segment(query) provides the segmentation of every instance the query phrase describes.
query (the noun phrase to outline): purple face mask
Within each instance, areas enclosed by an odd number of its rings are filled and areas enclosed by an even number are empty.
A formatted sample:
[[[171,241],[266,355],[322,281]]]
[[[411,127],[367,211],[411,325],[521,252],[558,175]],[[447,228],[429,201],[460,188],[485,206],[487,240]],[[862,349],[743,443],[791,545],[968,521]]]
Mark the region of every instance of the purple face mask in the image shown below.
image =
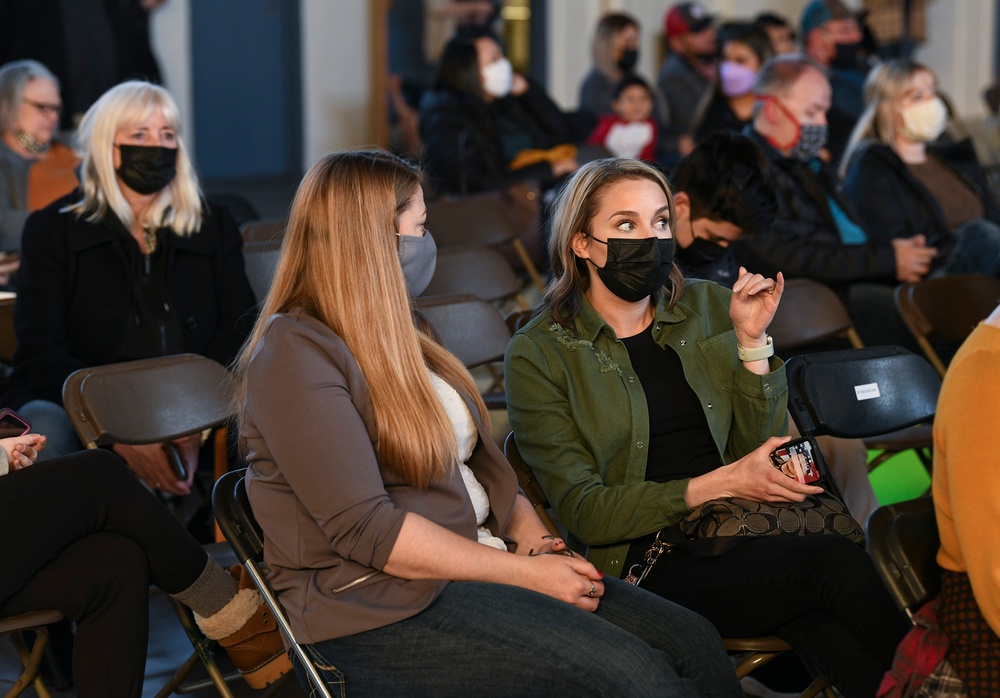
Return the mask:
[[[752,69],[730,61],[723,61],[720,66],[720,82],[723,93],[730,98],[741,96],[752,92],[758,74]]]

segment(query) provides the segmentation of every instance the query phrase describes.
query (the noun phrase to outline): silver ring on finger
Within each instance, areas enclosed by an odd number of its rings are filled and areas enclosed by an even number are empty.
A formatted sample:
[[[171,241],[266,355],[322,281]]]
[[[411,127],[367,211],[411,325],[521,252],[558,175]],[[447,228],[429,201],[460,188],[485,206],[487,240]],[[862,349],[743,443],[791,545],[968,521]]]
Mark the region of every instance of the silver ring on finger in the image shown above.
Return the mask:
[[[591,588],[587,595],[590,597],[594,597],[596,594],[596,587],[595,583],[592,582]]]

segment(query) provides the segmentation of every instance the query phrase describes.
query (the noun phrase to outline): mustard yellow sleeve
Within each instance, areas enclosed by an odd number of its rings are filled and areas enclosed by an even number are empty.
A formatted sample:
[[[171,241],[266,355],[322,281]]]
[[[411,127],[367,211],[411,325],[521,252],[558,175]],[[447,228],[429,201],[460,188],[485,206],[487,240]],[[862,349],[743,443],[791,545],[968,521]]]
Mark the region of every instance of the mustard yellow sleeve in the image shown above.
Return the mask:
[[[934,497],[941,539],[938,562],[947,569],[967,572],[975,597],[984,616],[994,631],[1000,634],[1000,329],[983,324],[973,334],[951,364],[940,395],[934,430]]]

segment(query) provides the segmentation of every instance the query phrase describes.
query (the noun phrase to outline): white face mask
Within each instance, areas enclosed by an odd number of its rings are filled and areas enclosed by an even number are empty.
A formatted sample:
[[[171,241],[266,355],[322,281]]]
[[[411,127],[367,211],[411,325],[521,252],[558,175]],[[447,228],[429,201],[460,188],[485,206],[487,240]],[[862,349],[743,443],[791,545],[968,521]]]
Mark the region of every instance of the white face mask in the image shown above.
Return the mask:
[[[483,88],[486,93],[497,98],[502,98],[508,95],[511,89],[513,77],[513,69],[509,60],[505,58],[501,58],[481,69],[481,74],[484,82]]]
[[[939,97],[934,97],[909,106],[901,110],[903,125],[900,134],[911,140],[928,142],[936,140],[946,128],[948,116],[947,108]]]

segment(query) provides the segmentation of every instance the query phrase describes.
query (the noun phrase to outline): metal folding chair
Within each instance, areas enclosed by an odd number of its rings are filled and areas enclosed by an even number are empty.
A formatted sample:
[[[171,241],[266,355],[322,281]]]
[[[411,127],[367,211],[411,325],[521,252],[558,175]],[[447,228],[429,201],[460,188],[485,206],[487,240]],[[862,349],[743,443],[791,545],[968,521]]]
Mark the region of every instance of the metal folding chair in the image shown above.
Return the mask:
[[[216,519],[225,537],[252,578],[275,618],[281,631],[291,646],[294,654],[305,669],[314,690],[325,698],[331,698],[326,685],[309,655],[295,638],[283,609],[267,582],[259,564],[262,558],[264,541],[262,530],[256,521],[249,503],[244,483],[246,469],[227,473],[218,480],[213,490],[212,499]]]

